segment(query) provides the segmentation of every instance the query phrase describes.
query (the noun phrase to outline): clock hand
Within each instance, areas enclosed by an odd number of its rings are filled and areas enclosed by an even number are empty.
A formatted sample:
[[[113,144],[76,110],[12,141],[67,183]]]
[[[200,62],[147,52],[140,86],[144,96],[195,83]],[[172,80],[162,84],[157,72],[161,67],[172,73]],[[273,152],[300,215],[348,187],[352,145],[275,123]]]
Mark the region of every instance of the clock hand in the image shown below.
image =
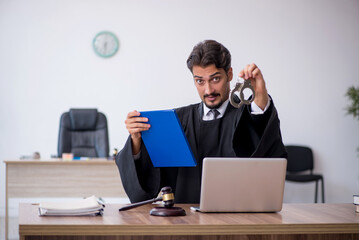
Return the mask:
[[[104,53],[107,53],[107,42],[105,42],[104,45]]]

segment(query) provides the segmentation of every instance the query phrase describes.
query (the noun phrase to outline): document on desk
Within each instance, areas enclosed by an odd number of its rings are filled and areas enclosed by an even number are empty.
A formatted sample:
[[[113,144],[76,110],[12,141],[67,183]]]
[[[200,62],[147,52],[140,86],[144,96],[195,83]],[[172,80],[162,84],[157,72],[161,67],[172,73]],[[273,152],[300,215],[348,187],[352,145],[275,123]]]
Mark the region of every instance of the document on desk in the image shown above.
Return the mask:
[[[147,122],[151,125],[150,129],[141,133],[142,139],[145,145],[154,167],[192,167],[196,166],[196,161],[190,147],[181,125],[176,114],[175,110],[162,110],[158,111],[146,111],[140,112],[142,117],[146,117],[150,120]]]
[[[43,202],[39,204],[39,216],[73,216],[92,215],[96,216],[98,215],[102,215],[103,209],[105,207],[103,203],[95,196],[73,201],[59,202]]]

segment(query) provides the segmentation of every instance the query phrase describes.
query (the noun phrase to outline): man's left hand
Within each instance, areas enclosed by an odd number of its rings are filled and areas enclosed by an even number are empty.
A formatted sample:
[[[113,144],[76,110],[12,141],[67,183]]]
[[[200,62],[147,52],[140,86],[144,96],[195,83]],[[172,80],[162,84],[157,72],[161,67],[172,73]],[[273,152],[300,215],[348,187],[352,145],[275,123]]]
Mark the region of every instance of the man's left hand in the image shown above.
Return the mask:
[[[245,68],[240,71],[239,76],[239,77],[244,79],[247,80],[249,79],[253,88],[255,92],[255,98],[254,100],[255,104],[263,110],[266,106],[269,99],[264,79],[262,74],[260,70],[256,65],[257,64],[251,63],[253,64],[248,64]]]

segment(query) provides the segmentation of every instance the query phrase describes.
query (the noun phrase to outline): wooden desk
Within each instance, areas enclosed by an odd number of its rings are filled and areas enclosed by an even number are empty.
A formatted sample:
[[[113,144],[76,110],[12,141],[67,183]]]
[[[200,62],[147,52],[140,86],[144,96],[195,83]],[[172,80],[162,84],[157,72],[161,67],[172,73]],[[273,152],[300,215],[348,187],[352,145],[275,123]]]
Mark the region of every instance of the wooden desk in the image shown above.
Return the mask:
[[[40,239],[44,240],[55,239],[107,239],[125,240],[146,239],[208,239],[212,240],[217,239],[225,240],[230,239],[308,239],[359,239],[359,214],[355,213],[354,204],[284,204],[282,212],[276,213],[202,213],[189,211],[189,204],[177,205],[182,207],[187,211],[187,216],[175,217],[157,217],[149,215],[149,210],[154,206],[146,205],[120,213],[117,209],[122,205],[110,205],[106,206],[103,217],[38,217],[38,206],[29,204],[21,204],[19,210],[19,228],[20,240]]]
[[[53,159],[49,160],[7,160],[3,162],[6,164],[6,184],[5,203],[6,207],[5,222],[5,239],[8,239],[8,204],[9,198],[44,197],[84,197],[94,195],[101,197],[127,197],[124,191],[116,164],[113,160],[101,159],[92,159],[85,161],[84,160],[64,161],[60,159]]]

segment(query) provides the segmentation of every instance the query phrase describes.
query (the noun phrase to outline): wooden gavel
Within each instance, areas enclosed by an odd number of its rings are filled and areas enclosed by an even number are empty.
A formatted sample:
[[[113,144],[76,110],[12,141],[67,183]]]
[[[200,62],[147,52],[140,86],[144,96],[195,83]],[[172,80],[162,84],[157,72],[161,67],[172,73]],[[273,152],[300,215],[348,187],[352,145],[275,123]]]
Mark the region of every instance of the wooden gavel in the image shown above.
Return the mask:
[[[163,201],[164,203],[164,207],[167,208],[172,208],[174,204],[174,195],[172,192],[172,188],[167,186],[168,187],[163,187],[161,190],[161,196],[159,197],[144,201],[131,204],[127,206],[123,207],[120,208],[119,211],[123,211],[127,210],[140,206],[158,201]]]

